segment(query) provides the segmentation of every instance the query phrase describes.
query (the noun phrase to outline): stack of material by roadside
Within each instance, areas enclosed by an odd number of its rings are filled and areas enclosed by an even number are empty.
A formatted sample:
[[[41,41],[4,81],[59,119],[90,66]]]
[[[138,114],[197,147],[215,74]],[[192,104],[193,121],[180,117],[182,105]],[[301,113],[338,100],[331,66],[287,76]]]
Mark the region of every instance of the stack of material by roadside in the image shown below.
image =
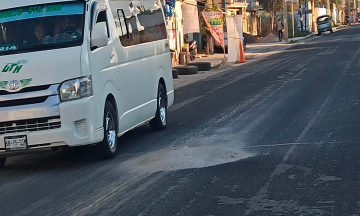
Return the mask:
[[[272,33],[269,34],[265,37],[259,40],[261,41],[258,42],[266,42],[264,43],[269,42],[278,42],[279,40],[278,36],[277,36]]]

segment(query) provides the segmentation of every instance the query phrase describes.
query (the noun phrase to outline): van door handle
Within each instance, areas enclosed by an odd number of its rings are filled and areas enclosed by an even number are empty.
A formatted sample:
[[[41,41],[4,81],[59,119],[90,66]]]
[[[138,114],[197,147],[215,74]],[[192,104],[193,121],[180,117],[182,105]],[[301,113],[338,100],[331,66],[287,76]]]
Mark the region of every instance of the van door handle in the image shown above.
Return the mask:
[[[110,55],[110,63],[115,63],[115,52],[111,52]]]

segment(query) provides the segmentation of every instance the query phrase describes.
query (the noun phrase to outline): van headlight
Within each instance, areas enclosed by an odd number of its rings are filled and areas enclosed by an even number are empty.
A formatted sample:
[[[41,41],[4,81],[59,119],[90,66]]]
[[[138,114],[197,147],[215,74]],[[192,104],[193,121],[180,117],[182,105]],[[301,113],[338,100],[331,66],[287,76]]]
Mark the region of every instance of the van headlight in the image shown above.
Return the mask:
[[[93,95],[92,86],[91,76],[86,76],[88,77],[84,77],[76,79],[66,81],[62,83],[59,90],[60,90],[60,97],[62,101],[66,101],[71,100],[78,99],[91,96]]]

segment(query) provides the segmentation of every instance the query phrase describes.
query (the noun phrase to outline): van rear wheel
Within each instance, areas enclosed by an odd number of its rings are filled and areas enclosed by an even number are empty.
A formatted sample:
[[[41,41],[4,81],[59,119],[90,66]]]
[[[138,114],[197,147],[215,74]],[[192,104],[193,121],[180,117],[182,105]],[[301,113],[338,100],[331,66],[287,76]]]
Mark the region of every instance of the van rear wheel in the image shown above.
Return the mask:
[[[118,142],[117,135],[117,113],[114,107],[111,102],[107,101],[106,100],[105,106],[103,123],[104,131],[104,137],[103,141],[98,144],[99,150],[99,151],[102,155],[101,154],[102,157],[107,159],[112,158],[116,156],[116,151]]]
[[[0,158],[0,168],[3,168],[5,164],[6,160],[6,158]]]
[[[149,122],[151,128],[158,130],[161,130],[166,128],[167,122],[167,98],[165,90],[162,84],[160,82],[158,86],[157,104],[157,108],[155,116],[156,117]]]

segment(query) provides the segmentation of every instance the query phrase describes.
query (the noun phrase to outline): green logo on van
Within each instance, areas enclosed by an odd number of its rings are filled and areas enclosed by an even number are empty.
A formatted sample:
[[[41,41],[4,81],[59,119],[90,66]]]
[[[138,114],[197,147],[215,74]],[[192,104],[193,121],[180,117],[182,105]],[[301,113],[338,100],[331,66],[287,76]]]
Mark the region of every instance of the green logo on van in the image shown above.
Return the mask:
[[[27,86],[31,83],[32,79],[32,78],[28,79],[24,79],[19,81],[15,80],[9,82],[7,81],[0,81],[0,89],[16,90],[19,89],[20,91],[19,87],[23,88]],[[14,86],[16,83],[17,87],[12,88],[13,84]]]
[[[21,60],[15,63],[10,63],[6,64],[4,68],[2,70],[3,74],[4,73],[8,72],[19,73],[23,66],[25,64],[29,61],[26,60]]]

